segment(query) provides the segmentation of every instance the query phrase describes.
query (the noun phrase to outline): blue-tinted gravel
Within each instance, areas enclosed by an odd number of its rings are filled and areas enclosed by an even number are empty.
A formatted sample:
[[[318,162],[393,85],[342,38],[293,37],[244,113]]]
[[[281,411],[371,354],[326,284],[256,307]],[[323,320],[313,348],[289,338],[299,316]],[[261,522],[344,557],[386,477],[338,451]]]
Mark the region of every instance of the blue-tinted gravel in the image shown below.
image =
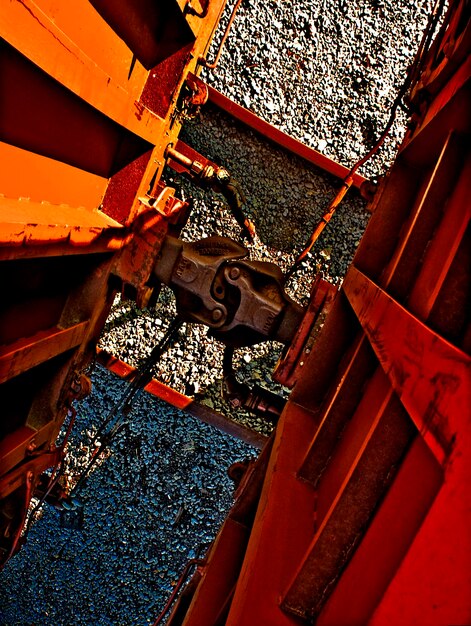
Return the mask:
[[[213,539],[232,501],[233,486],[226,473],[227,467],[234,462],[257,454],[251,447],[220,432],[145,394],[137,399],[129,424],[117,435],[112,447],[112,455],[91,476],[82,493],[85,516],[82,531],[61,528],[58,513],[46,504],[42,517],[33,525],[26,546],[6,567],[0,575],[0,624],[4,626],[92,624],[125,626],[151,623],[163,606],[188,559]],[[93,375],[93,394],[79,406],[71,447],[70,475],[78,471],[88,452],[89,432],[94,430],[123,390],[124,383],[101,367]]]

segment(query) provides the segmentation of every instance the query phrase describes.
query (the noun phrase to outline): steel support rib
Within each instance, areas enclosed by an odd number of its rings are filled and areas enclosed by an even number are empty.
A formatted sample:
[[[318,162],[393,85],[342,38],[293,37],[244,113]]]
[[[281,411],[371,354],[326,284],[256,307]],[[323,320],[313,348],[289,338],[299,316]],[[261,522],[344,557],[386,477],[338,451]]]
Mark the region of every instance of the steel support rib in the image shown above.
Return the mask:
[[[471,358],[425,325],[353,266],[347,274],[342,287],[396,393],[439,462],[443,463],[452,450],[455,434],[460,431],[460,425],[470,413]]]

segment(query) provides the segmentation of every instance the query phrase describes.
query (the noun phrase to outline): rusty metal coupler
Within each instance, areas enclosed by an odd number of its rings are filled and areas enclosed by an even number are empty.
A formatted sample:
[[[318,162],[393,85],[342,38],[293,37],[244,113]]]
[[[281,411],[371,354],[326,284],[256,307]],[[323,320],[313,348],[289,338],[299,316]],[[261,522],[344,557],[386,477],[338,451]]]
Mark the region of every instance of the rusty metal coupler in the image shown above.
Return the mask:
[[[269,339],[289,344],[304,314],[304,310],[285,293],[283,286],[283,274],[278,266],[268,262],[247,260],[248,253],[247,248],[228,238],[215,236],[189,243],[170,236],[165,239],[154,270],[154,277],[170,287],[175,294],[178,314],[183,321],[204,324],[210,328],[209,334],[229,346],[238,347],[253,345]]]

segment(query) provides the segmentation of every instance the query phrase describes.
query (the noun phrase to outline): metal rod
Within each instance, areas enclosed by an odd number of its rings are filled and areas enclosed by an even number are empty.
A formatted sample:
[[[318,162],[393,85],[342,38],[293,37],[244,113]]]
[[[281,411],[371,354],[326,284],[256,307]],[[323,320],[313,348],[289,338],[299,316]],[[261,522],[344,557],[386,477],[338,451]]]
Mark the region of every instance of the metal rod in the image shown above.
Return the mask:
[[[237,0],[232,12],[231,16],[227,25],[214,60],[212,63],[208,63],[207,59],[204,57],[200,57],[198,61],[202,65],[208,69],[215,69],[219,62],[222,52],[225,43],[228,36],[236,15],[237,11],[241,4],[242,0]]]
[[[176,162],[182,165],[187,169],[191,169],[193,162],[190,158],[185,155],[177,150],[170,143],[165,150],[165,156],[167,159],[171,159]]]
[[[208,85],[209,101],[227,113],[231,116],[269,140],[321,169],[341,179],[345,179],[351,170],[347,167],[342,165],[276,128],[247,109],[239,105],[212,87]],[[367,179],[358,173],[354,173],[352,185],[359,189]]]

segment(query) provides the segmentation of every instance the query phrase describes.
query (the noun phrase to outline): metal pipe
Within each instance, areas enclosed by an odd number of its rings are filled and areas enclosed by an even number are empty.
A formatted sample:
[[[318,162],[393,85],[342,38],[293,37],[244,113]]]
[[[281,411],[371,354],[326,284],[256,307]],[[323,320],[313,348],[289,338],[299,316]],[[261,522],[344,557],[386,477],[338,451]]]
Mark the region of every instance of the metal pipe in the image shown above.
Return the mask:
[[[204,57],[200,57],[198,60],[199,63],[208,69],[215,69],[219,62],[222,52],[223,47],[229,34],[231,28],[235,18],[235,16],[243,0],[237,0],[232,12],[231,16],[227,25],[214,60],[212,63],[208,63],[207,59]]]
[[[193,162],[190,158],[175,149],[172,144],[169,144],[165,151],[165,158],[171,159],[189,169],[191,169]]]

